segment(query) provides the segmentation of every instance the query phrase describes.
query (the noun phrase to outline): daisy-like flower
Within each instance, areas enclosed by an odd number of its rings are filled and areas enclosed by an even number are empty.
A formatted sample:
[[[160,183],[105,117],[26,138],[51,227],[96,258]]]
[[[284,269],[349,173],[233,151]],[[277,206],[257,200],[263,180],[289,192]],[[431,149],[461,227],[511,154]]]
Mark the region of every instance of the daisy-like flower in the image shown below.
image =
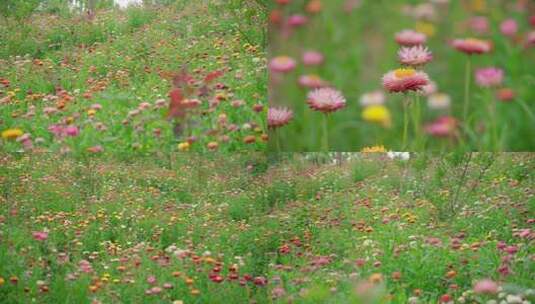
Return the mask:
[[[268,109],[268,127],[271,128],[277,128],[285,125],[289,123],[289,122],[293,117],[293,113],[290,109],[281,107],[282,108],[280,108],[273,107]]]
[[[484,279],[475,283],[474,287],[473,288],[474,292],[478,294],[494,294],[498,293],[499,285],[495,282],[489,279]]]
[[[304,87],[311,88],[318,88],[327,86],[327,82],[320,78],[318,75],[314,74],[306,74],[308,75],[304,75],[300,76],[299,80],[299,84]]]
[[[361,95],[360,100],[359,102],[361,106],[366,107],[374,105],[380,105],[384,104],[385,100],[385,94],[381,91],[372,91],[374,92],[363,93],[365,94]]]
[[[288,56],[279,56],[272,58],[269,64],[269,67],[272,72],[285,73],[287,73],[293,70],[296,66],[296,61],[292,58]]]
[[[429,108],[432,109],[436,110],[447,109],[450,107],[451,102],[451,98],[448,94],[442,93],[435,93],[428,96],[427,103]]]
[[[491,51],[492,47],[491,43],[487,41],[473,38],[469,38],[467,39],[456,39],[452,42],[452,46],[457,50],[465,53],[469,55],[476,54],[482,54],[487,53]]]
[[[500,24],[500,30],[502,34],[508,37],[512,37],[517,34],[518,29],[518,25],[516,21],[516,20],[511,18],[504,21]]]
[[[422,88],[429,83],[429,79],[428,75],[424,72],[415,70],[411,68],[406,69],[402,68],[392,71],[391,71],[384,75],[382,80],[384,88],[389,92],[397,92],[418,91],[422,89]]]
[[[308,105],[314,110],[319,111],[326,113],[333,112],[342,108],[346,105],[346,100],[340,91],[330,88],[321,88],[313,91],[309,92],[307,100]]]
[[[425,34],[411,30],[403,30],[403,31],[396,33],[395,38],[396,42],[401,45],[404,46],[410,46],[421,45],[425,43],[427,39],[427,37]]]
[[[479,86],[484,87],[496,87],[501,85],[503,81],[503,70],[502,70],[498,68],[490,67],[488,68],[484,68],[476,70],[476,81]]]
[[[398,52],[399,60],[401,64],[412,66],[420,66],[424,65],[432,60],[432,53],[428,49],[428,48],[421,45],[410,47],[402,47]]]
[[[381,105],[374,105],[372,106],[366,107],[362,113],[362,118],[366,121],[374,123],[378,123],[387,128],[391,126],[391,116],[389,110],[385,106]]]

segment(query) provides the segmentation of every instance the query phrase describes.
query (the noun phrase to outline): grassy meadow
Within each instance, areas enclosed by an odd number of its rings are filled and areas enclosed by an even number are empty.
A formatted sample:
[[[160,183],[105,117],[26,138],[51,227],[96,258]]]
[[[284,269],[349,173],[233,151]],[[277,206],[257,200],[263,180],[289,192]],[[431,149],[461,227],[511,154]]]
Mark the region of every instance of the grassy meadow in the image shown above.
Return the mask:
[[[276,127],[270,133],[273,139],[268,148],[272,151],[360,151],[367,147],[382,146],[387,150],[400,151],[532,151],[535,147],[535,106],[533,101],[535,97],[535,47],[535,7],[533,1],[517,0],[425,0],[420,1],[394,0],[383,1],[337,0],[329,1],[307,0],[273,1],[270,14],[269,61],[274,65],[270,72],[269,94],[271,108],[285,107],[293,111],[293,117],[287,125]],[[399,63],[400,44],[396,42],[395,36],[404,30],[411,30],[425,35],[426,41],[422,43],[431,54],[432,60],[426,64],[413,67]],[[427,73],[430,86],[423,87],[418,91],[391,93],[383,86],[382,78],[389,72],[404,68]],[[318,88],[331,88],[340,92],[346,102],[344,107],[327,114],[311,109],[308,94]],[[467,38],[489,45],[490,49],[481,54],[468,55],[454,48],[454,40]],[[493,67],[499,71],[495,75],[478,73],[481,69]],[[306,53],[312,51],[319,57],[306,57]],[[281,56],[287,59],[274,63]],[[398,70],[400,77],[408,75]]]
[[[266,83],[265,54],[266,38],[265,11],[253,2],[208,0],[196,1],[177,0],[155,5],[136,5],[123,9],[111,6],[110,1],[97,1],[109,6],[97,6],[92,14],[50,4],[67,2],[48,1],[43,4],[46,9],[36,9],[31,14],[0,16],[0,51],[0,150],[6,152],[32,151],[79,154],[101,152],[112,155],[128,155],[162,152],[215,150],[224,152],[265,150],[267,138],[265,125]],[[173,110],[169,96],[173,88],[182,90],[183,113],[170,115]],[[22,3],[36,3],[32,0],[9,1],[24,13]]]
[[[535,160],[532,154],[412,154],[409,160],[392,159],[384,154],[286,154],[266,156],[262,154],[235,154],[231,156],[189,153],[162,157],[139,157],[126,160],[107,158],[76,159],[53,154],[31,155],[1,155],[0,163],[0,298],[2,303],[393,303],[532,303],[535,299],[534,273],[535,205],[533,189]]]

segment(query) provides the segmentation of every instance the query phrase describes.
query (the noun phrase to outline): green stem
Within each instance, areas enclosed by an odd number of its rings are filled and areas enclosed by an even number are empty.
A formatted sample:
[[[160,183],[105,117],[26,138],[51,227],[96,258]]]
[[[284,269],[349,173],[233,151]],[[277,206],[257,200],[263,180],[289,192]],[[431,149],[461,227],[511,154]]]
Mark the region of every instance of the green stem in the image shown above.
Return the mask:
[[[468,125],[467,121],[468,117],[469,106],[470,100],[470,91],[471,71],[471,58],[472,57],[468,56],[466,63],[465,85],[464,107],[463,114],[463,119],[464,123]]]
[[[322,151],[327,152],[329,151],[328,129],[328,114],[324,114],[323,117],[323,128],[322,147]]]
[[[275,136],[276,150],[278,154],[281,152],[280,143],[280,132],[278,132],[277,128],[274,128],[274,132],[273,130]]]
[[[420,114],[420,108],[419,97],[418,93],[416,93],[414,102],[412,104],[412,115],[414,131],[414,135],[415,137],[414,142],[415,150],[419,149],[419,145],[421,140],[421,130],[420,119],[421,121]]]
[[[410,103],[409,99],[407,94],[405,95],[405,99],[403,102],[404,122],[403,132],[402,143],[402,151],[405,151],[407,147],[408,126],[408,119],[409,121],[408,114],[408,107]]]

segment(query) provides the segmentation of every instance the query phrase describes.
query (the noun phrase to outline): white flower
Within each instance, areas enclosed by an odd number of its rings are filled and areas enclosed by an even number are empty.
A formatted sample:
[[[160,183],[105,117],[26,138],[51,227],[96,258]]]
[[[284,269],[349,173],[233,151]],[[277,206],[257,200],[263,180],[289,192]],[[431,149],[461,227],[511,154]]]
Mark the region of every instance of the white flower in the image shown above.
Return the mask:
[[[373,105],[380,105],[384,104],[385,100],[385,96],[383,92],[381,91],[374,91],[372,92],[364,93],[360,98],[360,105],[364,107],[370,106]]]

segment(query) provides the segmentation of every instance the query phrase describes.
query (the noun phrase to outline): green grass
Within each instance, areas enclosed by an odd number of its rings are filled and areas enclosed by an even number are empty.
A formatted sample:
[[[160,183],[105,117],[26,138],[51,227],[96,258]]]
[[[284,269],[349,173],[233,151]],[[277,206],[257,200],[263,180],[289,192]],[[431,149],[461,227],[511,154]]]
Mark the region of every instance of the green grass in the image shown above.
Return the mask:
[[[529,9],[513,10],[508,1],[494,0],[485,1],[486,9],[482,11],[470,10],[467,6],[472,1],[451,1],[443,7],[435,5],[436,18],[432,20],[417,20],[402,13],[407,5],[424,5],[425,1],[392,0],[388,1],[364,1],[350,12],[344,11],[344,4],[352,1],[322,1],[322,11],[317,14],[307,13],[305,9],[307,1],[297,0],[284,7],[273,5],[272,10],[279,10],[284,18],[294,14],[301,14],[308,18],[306,25],[287,31],[280,25],[270,24],[270,58],[282,55],[290,56],[297,61],[297,67],[290,73],[273,77],[270,88],[271,106],[284,106],[293,110],[294,117],[290,124],[278,129],[278,137],[281,144],[280,151],[322,151],[323,125],[323,113],[310,110],[306,102],[307,94],[310,90],[299,85],[298,80],[301,75],[315,74],[343,93],[347,101],[346,107],[329,115],[328,132],[330,151],[361,151],[364,147],[384,145],[387,150],[402,151],[532,151],[535,146],[532,134],[535,130],[533,95],[533,48],[526,48],[524,42],[527,34],[534,29],[529,24]],[[431,27],[434,33],[428,37],[427,45],[435,58],[423,68],[438,85],[438,92],[447,93],[451,98],[451,108],[443,110],[433,110],[428,107],[426,97],[419,97],[418,107],[422,114],[421,126],[429,124],[441,116],[450,115],[460,122],[457,133],[448,138],[433,137],[427,134],[416,134],[412,120],[409,126],[409,140],[406,146],[402,145],[403,122],[403,94],[386,94],[385,106],[390,113],[392,124],[389,128],[365,120],[362,116],[364,109],[358,102],[364,93],[383,89],[381,77],[388,72],[400,67],[397,54],[399,47],[394,39],[395,33],[405,29],[421,30]],[[469,115],[470,123],[463,120],[463,111],[466,56],[448,44],[452,39],[474,37],[493,41],[492,53],[471,57],[472,69],[493,66],[503,69],[505,75],[502,87],[512,88],[516,96],[512,102],[496,102],[496,119],[488,113],[489,105],[495,102],[495,91],[478,87],[472,72]],[[322,65],[309,67],[303,65],[301,59],[302,53],[307,50],[316,50],[325,55],[325,61]],[[467,25],[472,16],[483,16],[488,18],[490,29],[488,34],[475,34]],[[519,28],[517,36],[512,40],[500,33],[499,24],[508,17],[517,21]],[[493,124],[497,125],[499,143],[493,142],[489,131]],[[274,141],[268,148],[272,151],[278,151]]]
[[[49,154],[18,156],[4,153],[1,157],[0,248],[0,295],[4,303],[82,303],[118,301],[124,303],[171,303],[177,299],[188,303],[287,303],[289,299],[297,303],[406,303],[410,297],[417,297],[421,303],[437,303],[440,296],[447,294],[457,300],[461,297],[472,297],[471,303],[484,303],[495,296],[470,296],[474,282],[489,277],[504,287],[504,292],[529,296],[534,268],[532,238],[518,236],[519,229],[532,229],[533,202],[532,198],[534,158],[532,154],[475,154],[471,156],[415,154],[405,163],[385,159],[383,155],[357,154],[339,164],[315,163],[319,155],[303,154],[281,155],[260,173],[250,166],[261,166],[269,160],[262,154],[237,154],[231,157],[218,154],[202,154],[138,157],[123,161],[120,157],[83,160]],[[519,248],[507,264],[511,273],[503,276],[498,270],[506,253],[496,248],[500,242]],[[267,279],[267,286],[257,286],[252,282],[239,284],[246,274]],[[33,231],[48,231],[48,238],[42,242],[32,238]],[[151,295],[145,293],[153,287],[163,287],[166,282],[174,287]],[[453,209],[440,207],[451,203],[459,186],[458,205]],[[92,269],[89,273],[81,272],[80,260],[88,260]],[[213,283],[208,277],[217,270],[225,281]],[[380,282],[362,289],[373,276]],[[157,277],[154,285],[146,281],[151,276]],[[282,289],[283,293],[272,299],[272,295]],[[468,173],[461,179],[465,163]],[[237,273],[237,281],[228,276]],[[333,158],[322,154],[321,159]]]

